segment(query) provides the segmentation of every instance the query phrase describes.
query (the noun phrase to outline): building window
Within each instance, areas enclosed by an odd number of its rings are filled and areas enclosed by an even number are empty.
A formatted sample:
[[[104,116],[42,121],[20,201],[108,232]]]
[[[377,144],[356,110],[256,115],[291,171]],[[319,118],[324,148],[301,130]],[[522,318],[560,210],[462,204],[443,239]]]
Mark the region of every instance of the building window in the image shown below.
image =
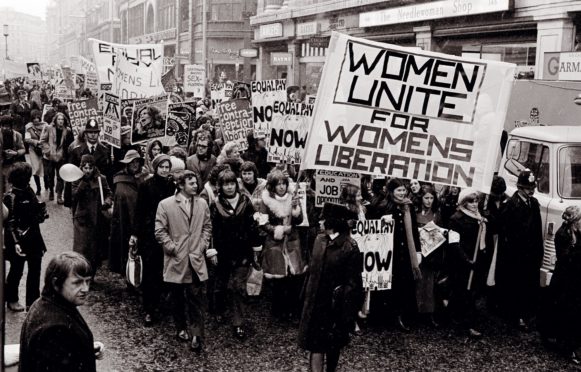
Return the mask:
[[[144,34],[144,4],[140,4],[130,9],[129,10],[129,37],[140,36]]]
[[[212,21],[239,21],[243,19],[242,16],[243,11],[241,1],[221,0],[214,0],[211,4],[209,9],[210,13],[208,19]]]
[[[158,0],[158,31],[161,31],[175,27],[175,0]]]
[[[180,8],[180,12],[181,32],[185,32],[189,31],[189,23],[190,18],[189,11],[189,0],[180,0],[179,4]]]
[[[517,64],[517,74],[514,78],[521,79],[534,79],[534,71],[536,56],[536,43],[509,43],[505,44],[477,45],[462,45],[461,56],[512,63]]]
[[[155,18],[153,6],[150,4],[147,8],[146,18],[145,29],[145,33],[148,34],[155,32],[155,24],[154,22]]]

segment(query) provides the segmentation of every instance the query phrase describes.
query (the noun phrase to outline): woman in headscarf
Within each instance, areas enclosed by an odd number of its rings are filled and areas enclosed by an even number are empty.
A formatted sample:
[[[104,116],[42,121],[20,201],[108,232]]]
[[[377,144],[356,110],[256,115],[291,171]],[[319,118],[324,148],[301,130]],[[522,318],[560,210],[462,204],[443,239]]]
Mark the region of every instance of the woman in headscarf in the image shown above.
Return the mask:
[[[550,308],[546,319],[542,322],[541,335],[546,338],[553,338],[569,356],[570,360],[575,364],[581,364],[581,236],[581,209],[577,206],[568,206],[563,214],[563,223],[556,233],[554,240],[557,260],[550,284]]]
[[[481,333],[475,329],[476,306],[475,305],[476,293],[481,290],[484,284],[479,278],[486,278],[483,274],[486,270],[483,266],[478,264],[479,257],[483,257],[483,251],[486,247],[486,227],[487,221],[480,213],[478,207],[480,198],[479,193],[474,189],[468,188],[461,191],[458,198],[459,202],[457,211],[451,216],[449,224],[449,243],[447,255],[447,262],[449,269],[451,290],[449,307],[453,319],[468,332],[468,336],[475,338],[481,337]]]
[[[133,254],[139,254],[143,259],[142,289],[145,325],[149,326],[154,322],[156,313],[158,309],[163,286],[163,262],[164,257],[163,250],[157,241],[154,234],[157,206],[161,200],[174,195],[176,186],[169,176],[172,169],[172,164],[169,155],[159,154],[151,163],[154,174],[139,185],[135,207],[135,219],[132,228],[132,233],[129,244]]]
[[[114,189],[113,204],[113,213],[111,221],[111,231],[109,249],[109,269],[113,272],[120,274],[125,275],[125,268],[128,258],[128,245],[132,229],[135,222],[135,209],[137,198],[139,184],[143,181],[143,175],[141,171],[143,164],[143,159],[137,151],[132,149],[127,152],[122,160],[120,160],[120,164],[124,165],[124,169],[115,174],[113,178]]]
[[[72,205],[74,232],[74,239],[73,250],[84,255],[91,264],[94,275],[99,267],[102,258],[108,247],[108,225],[109,221],[102,211],[108,211],[112,204],[112,194],[105,176],[101,175],[92,155],[84,154],[81,159],[80,167],[84,175],[80,180],[73,183],[72,188]]]

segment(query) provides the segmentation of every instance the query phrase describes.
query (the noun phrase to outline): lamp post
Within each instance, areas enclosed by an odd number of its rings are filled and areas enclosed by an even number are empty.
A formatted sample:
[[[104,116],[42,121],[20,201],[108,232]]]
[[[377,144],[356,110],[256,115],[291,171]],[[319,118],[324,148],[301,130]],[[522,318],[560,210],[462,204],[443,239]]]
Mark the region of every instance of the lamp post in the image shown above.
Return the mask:
[[[8,29],[8,24],[4,24],[3,27],[3,34],[5,38],[5,58],[6,60],[10,60],[8,56],[8,42],[7,42],[9,34]]]

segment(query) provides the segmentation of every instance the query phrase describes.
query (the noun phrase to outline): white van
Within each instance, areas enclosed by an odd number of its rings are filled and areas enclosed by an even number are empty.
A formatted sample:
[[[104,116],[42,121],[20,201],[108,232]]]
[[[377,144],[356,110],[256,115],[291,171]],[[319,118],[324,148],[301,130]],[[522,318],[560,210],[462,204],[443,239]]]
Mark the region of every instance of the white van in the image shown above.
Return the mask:
[[[538,177],[538,184],[534,195],[538,200],[540,204],[542,219],[544,246],[544,257],[541,272],[541,286],[547,286],[550,281],[556,260],[554,241],[554,235],[563,222],[561,215],[567,206],[574,205],[581,206],[581,126],[529,126],[514,129],[509,135],[505,153],[500,163],[499,175],[505,179],[507,186],[507,194],[512,195],[516,190],[517,177],[520,171],[528,167]]]

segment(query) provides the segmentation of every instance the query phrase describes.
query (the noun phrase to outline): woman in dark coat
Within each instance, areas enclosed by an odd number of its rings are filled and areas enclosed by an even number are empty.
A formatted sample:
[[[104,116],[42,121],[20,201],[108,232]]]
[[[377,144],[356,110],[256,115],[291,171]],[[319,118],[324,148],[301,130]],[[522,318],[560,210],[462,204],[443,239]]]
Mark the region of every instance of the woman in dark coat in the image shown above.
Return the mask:
[[[387,215],[391,215],[394,223],[393,262],[391,296],[393,302],[392,306],[397,317],[397,326],[406,333],[409,329],[404,321],[403,314],[414,314],[417,310],[415,291],[417,280],[421,280],[421,272],[419,266],[418,255],[421,251],[421,247],[416,219],[416,214],[411,200],[407,198],[407,190],[406,185],[402,180],[396,178],[389,180],[387,186],[388,195],[372,208],[373,214],[367,219],[380,218]]]
[[[42,257],[47,250],[38,224],[43,222],[46,216],[46,207],[39,202],[34,192],[29,185],[32,172],[32,167],[27,163],[19,162],[14,164],[13,168],[9,176],[9,181],[12,185],[12,191],[4,196],[4,203],[10,211],[4,223],[4,234],[6,253],[7,258],[10,262],[10,270],[6,279],[6,299],[8,308],[13,311],[23,311],[24,307],[19,303],[18,294],[18,287],[23,274],[24,264],[28,264],[28,271],[26,285],[26,308],[30,307],[35,300],[40,296],[40,281]]]
[[[129,243],[131,233],[135,218],[135,208],[137,200],[138,186],[141,181],[141,169],[143,165],[143,159],[136,150],[129,150],[120,163],[125,165],[125,168],[113,176],[114,185],[113,212],[111,220],[111,230],[109,250],[109,269],[114,272],[125,275],[125,267],[128,259]]]
[[[484,283],[479,282],[478,278],[484,278],[481,272],[486,272],[486,266],[477,265],[484,255],[486,232],[486,220],[480,214],[478,209],[479,195],[475,189],[463,189],[459,195],[459,202],[458,211],[451,216],[449,224],[449,242],[447,260],[450,275],[451,289],[450,307],[452,315],[458,323],[466,329],[470,337],[480,337],[481,333],[474,328],[475,318],[475,293],[481,290]],[[474,270],[471,282],[470,289],[468,289],[470,274]],[[477,249],[478,255],[474,260],[474,254]]]
[[[540,323],[545,326],[541,333],[544,337],[554,337],[561,345],[564,350],[575,364],[581,364],[581,319],[579,315],[581,311],[581,209],[577,206],[569,206],[563,214],[564,222],[555,235],[555,247],[557,259],[550,285],[550,298],[549,311],[543,315],[549,317]]]
[[[318,235],[315,241],[304,293],[304,302],[299,329],[299,345],[310,352],[310,371],[322,371],[324,358],[326,356],[328,372],[336,371],[341,349],[349,343],[349,333],[353,328],[357,312],[360,306],[362,289],[362,258],[356,242],[350,237],[349,231],[348,220],[358,218],[345,207],[326,203],[323,212],[325,233]]]
[[[218,254],[217,279],[215,295],[216,303],[216,313],[221,317],[225,311],[226,303],[226,293],[228,288],[232,288],[233,312],[233,324],[235,338],[244,339],[245,333],[243,328],[244,306],[244,300],[246,292],[246,282],[251,264],[255,263],[255,255],[262,249],[256,223],[253,217],[255,210],[249,198],[245,195],[240,193],[237,179],[235,173],[230,170],[225,170],[218,176],[218,199],[211,207],[211,214],[213,229],[213,248],[217,250]]]
[[[163,264],[164,256],[162,248],[157,241],[154,234],[157,206],[161,200],[174,195],[176,186],[169,177],[171,170],[171,164],[170,157],[165,154],[160,154],[152,160],[152,167],[154,174],[139,185],[135,207],[135,219],[132,225],[132,235],[130,239],[130,244],[135,252],[141,256],[143,261],[142,289],[143,297],[143,305],[145,313],[145,325],[151,325],[154,320],[154,315],[158,308],[163,286]]]
[[[101,175],[95,164],[95,161],[92,155],[84,154],[81,159],[80,167],[84,174],[80,180],[73,183],[72,188],[72,205],[74,232],[74,236],[73,251],[83,254],[88,259],[95,274],[99,267],[103,254],[107,252],[108,244],[108,220],[105,216],[102,211],[109,209],[112,203],[112,195],[105,176]],[[101,193],[102,191],[103,203],[101,201]]]

